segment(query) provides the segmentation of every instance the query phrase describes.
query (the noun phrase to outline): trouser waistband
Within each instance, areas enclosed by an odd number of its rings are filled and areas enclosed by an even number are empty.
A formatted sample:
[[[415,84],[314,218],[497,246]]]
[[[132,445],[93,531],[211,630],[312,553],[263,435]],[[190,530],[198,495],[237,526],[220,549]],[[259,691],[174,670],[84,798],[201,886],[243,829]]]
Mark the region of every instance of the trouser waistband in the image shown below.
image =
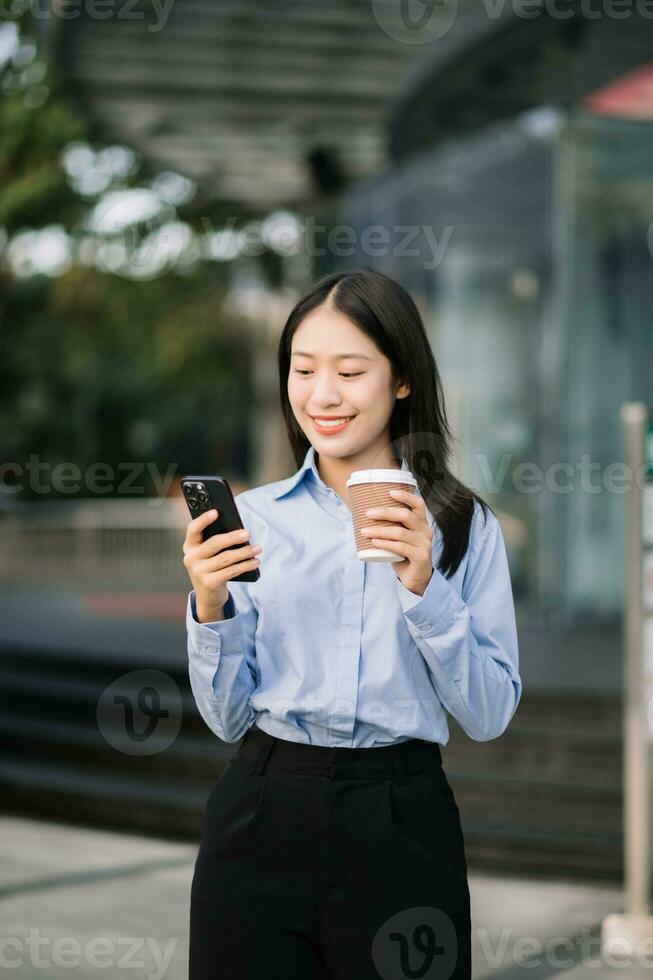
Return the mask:
[[[443,764],[439,744],[418,739],[411,739],[389,745],[366,748],[334,747],[290,741],[270,735],[255,725],[248,730],[241,743],[237,754],[255,760],[257,773],[261,774],[268,768],[273,771],[346,778],[398,778],[401,782],[407,774]]]

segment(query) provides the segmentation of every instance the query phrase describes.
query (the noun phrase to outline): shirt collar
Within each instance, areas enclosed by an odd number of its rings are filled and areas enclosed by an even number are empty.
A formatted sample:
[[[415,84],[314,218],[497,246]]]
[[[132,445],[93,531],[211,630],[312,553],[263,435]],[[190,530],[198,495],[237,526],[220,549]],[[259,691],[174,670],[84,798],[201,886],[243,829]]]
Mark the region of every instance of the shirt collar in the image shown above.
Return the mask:
[[[304,460],[301,466],[294,475],[287,479],[280,482],[274,495],[274,499],[279,499],[291,491],[310,473],[313,479],[324,485],[319,475],[314,457],[315,455],[314,447],[310,445],[305,455]]]
[[[295,474],[279,483],[273,497],[277,500],[291,492],[301,481],[307,478],[312,479],[320,486],[326,490],[326,486],[320,476],[315,461],[315,451],[313,445],[310,445],[306,453],[302,464]],[[428,523],[433,529],[435,521],[427,505],[425,509]],[[409,470],[406,460],[402,456],[402,470]],[[421,496],[418,486],[415,491]]]

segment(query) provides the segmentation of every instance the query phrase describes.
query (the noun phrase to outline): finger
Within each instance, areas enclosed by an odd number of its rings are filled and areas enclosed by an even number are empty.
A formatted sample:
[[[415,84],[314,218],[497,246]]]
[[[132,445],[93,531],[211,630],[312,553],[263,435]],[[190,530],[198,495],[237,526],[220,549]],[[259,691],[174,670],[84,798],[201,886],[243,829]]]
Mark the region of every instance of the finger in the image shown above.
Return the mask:
[[[367,539],[373,537],[384,539],[385,538],[403,541],[413,546],[419,546],[421,538],[415,531],[405,528],[403,525],[395,524],[384,527],[372,528],[370,533],[363,535]]]
[[[232,563],[250,560],[256,558],[260,560],[260,555],[261,551],[260,546],[252,546],[248,545],[242,548],[226,550],[217,555],[204,559],[199,570],[210,573],[221,570],[232,565]]]
[[[394,540],[386,538],[373,538],[370,543],[371,545],[394,552],[411,561],[416,561],[419,557],[419,548],[406,541],[400,540]]]
[[[218,515],[217,510],[213,509],[201,514],[189,522],[187,526],[185,545],[192,547],[202,543],[202,531],[208,526],[215,521]]]
[[[389,494],[396,498],[407,506],[414,512],[425,516],[425,503],[423,498],[417,494],[413,492],[400,489],[389,489]]]
[[[422,534],[405,528],[400,525],[395,525],[380,529],[373,529],[375,534],[371,535],[365,534],[363,537],[371,543],[381,541],[387,541],[400,542],[404,544],[418,552],[422,549],[426,550],[430,555],[432,550],[432,539],[429,539],[425,542]],[[419,555],[415,554],[412,560],[419,560]]]
[[[386,507],[376,507],[372,508],[364,515],[372,520],[377,520],[388,519],[394,521],[401,521],[407,525],[413,527],[417,527],[419,520],[418,516],[411,510],[404,507],[394,506],[388,506]]]
[[[250,537],[248,529],[237,529],[232,531],[210,536],[206,541],[199,544],[196,548],[196,555],[200,558],[211,557],[230,545],[242,545],[248,542]]]
[[[260,562],[257,556],[234,564],[227,567],[223,566],[212,571],[210,569],[204,573],[209,577],[209,581],[212,581],[211,576],[220,572],[224,576],[226,571],[227,578],[227,582],[238,575],[245,572],[254,570],[260,567]]]

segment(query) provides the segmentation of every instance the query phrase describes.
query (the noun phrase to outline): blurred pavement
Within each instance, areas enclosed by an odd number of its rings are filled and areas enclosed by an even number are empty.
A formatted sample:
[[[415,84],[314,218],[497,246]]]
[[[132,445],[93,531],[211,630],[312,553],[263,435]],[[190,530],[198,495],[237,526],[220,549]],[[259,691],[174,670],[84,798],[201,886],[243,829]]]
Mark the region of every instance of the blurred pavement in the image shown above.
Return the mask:
[[[12,817],[0,817],[0,912],[2,916],[3,975],[28,980],[102,976],[106,980],[126,977],[173,980],[187,979],[189,895],[197,846]],[[469,874],[474,932],[474,979],[492,975],[495,980],[563,976],[569,980],[618,976],[628,980],[653,980],[653,948],[647,960],[619,966],[601,962],[597,940],[602,916],[622,909],[622,890],[609,886],[525,880]],[[8,965],[21,958],[22,966]],[[32,946],[26,945],[32,929]]]

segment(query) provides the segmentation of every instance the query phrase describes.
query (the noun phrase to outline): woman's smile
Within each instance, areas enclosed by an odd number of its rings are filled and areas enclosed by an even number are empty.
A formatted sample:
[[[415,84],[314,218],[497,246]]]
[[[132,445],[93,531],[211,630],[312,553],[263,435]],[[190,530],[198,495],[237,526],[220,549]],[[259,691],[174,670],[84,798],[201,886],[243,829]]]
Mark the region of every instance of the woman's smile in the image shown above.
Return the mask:
[[[341,421],[335,420],[318,419],[311,416],[312,421],[314,426],[319,433],[330,435],[343,431],[356,416],[347,416],[341,417]]]

